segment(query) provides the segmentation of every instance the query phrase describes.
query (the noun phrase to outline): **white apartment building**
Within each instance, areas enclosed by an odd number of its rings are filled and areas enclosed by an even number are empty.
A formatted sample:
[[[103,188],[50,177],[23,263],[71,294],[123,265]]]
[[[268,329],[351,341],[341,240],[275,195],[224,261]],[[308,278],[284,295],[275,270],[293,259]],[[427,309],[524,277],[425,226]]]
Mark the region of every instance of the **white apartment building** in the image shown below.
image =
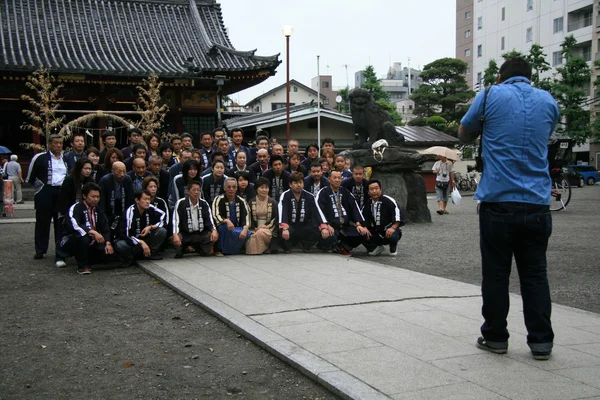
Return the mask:
[[[502,54],[514,50],[527,54],[532,44],[536,43],[542,46],[548,62],[553,68],[563,63],[560,46],[566,36],[573,35],[577,40],[578,54],[591,63],[598,48],[596,31],[598,26],[597,16],[598,0],[457,0],[457,58],[472,61],[467,78],[471,86],[477,89],[490,60],[494,59],[500,66],[503,61]],[[551,70],[546,75],[552,75]]]

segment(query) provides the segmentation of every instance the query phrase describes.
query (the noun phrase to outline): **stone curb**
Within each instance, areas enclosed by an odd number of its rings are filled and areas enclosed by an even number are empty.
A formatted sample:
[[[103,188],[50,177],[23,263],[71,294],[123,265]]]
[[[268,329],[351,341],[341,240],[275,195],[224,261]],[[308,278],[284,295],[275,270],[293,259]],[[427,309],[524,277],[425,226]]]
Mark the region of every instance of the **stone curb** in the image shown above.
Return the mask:
[[[392,399],[332,364],[302,348],[222,302],[162,268],[150,261],[138,262],[141,269],[182,296],[196,304],[260,347],[266,350],[298,370],[308,377],[324,386],[335,394],[347,400],[362,399],[385,400]]]

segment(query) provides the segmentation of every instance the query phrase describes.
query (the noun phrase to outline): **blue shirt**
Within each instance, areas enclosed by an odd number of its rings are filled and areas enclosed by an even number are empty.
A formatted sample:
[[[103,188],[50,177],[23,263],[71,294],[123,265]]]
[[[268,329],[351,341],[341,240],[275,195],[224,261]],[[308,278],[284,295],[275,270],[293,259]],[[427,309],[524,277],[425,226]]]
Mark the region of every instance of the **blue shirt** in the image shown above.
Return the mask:
[[[482,152],[484,163],[484,170],[474,198],[486,202],[514,202],[549,205],[551,200],[551,182],[547,157],[548,140],[560,116],[558,104],[548,92],[532,87],[525,77],[513,77],[500,84],[492,86],[489,91],[486,105]],[[481,91],[476,97],[461,123],[468,132],[480,130],[483,101],[485,91]]]

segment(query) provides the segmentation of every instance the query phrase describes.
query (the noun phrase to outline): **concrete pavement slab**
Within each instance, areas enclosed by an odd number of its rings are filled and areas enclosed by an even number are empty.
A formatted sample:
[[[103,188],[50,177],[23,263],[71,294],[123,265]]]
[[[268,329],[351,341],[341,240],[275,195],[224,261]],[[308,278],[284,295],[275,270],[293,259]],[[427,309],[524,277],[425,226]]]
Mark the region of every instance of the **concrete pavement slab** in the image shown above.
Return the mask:
[[[390,398],[401,399],[454,398],[501,398],[524,399],[541,397],[567,399],[600,396],[600,389],[591,384],[597,376],[600,365],[600,319],[598,315],[556,305],[554,324],[557,337],[552,359],[542,363],[534,361],[526,344],[524,323],[518,296],[511,295],[512,308],[509,315],[510,347],[508,356],[498,356],[484,352],[474,346],[479,331],[481,303],[480,287],[357,259],[328,254],[281,254],[260,256],[211,257],[187,256],[183,259],[141,263],[143,268],[182,294],[205,307],[244,335],[346,398]]]
[[[508,398],[492,392],[479,386],[469,382],[464,383],[462,383],[440,386],[406,393],[398,394],[391,396],[395,400],[437,400],[441,399],[448,400],[479,400],[483,399],[490,400],[502,400]]]
[[[528,365],[507,357],[490,353],[481,354],[433,361],[432,364],[446,371],[501,395],[513,399],[551,399],[562,400],[577,399],[600,395],[598,389],[582,383],[533,366]]]

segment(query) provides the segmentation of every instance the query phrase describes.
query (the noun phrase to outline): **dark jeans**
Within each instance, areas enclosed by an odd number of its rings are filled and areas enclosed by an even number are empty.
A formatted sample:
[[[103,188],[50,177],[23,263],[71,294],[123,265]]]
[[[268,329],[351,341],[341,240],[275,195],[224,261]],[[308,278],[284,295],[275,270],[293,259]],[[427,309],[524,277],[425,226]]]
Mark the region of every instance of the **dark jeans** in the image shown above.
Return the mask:
[[[60,186],[45,186],[35,197],[34,202],[36,211],[35,236],[35,253],[45,254],[48,251],[51,223],[54,222],[54,227],[55,243],[57,243],[61,236],[60,234],[61,230],[60,222],[56,211],[56,207],[60,190]]]
[[[57,258],[65,258],[68,256],[74,256],[77,262],[78,267],[90,266],[93,264],[99,264],[107,261],[108,257],[105,253],[105,244],[95,243],[91,245],[92,237],[88,235],[80,236],[74,234],[68,237],[64,237],[60,245],[57,245]],[[89,261],[93,259],[93,263]]]
[[[127,240],[118,240],[115,247],[116,251],[126,260],[130,260],[133,258],[139,258],[143,257],[143,250],[141,244],[134,245]],[[152,231],[145,237],[141,238],[148,246],[153,254],[157,253],[164,241],[166,240],[167,233],[166,228],[160,227]]]
[[[320,236],[318,228],[314,226],[310,225],[302,225],[294,226],[290,225],[289,230],[290,240],[284,240],[281,232],[279,236],[280,241],[280,245],[283,250],[287,251],[292,249],[292,247],[299,243],[303,249],[309,249],[319,240]]]
[[[542,351],[551,349],[554,336],[551,324],[551,300],[547,275],[546,251],[552,228],[552,221],[548,206],[514,202],[498,203],[490,203],[482,202],[479,209],[480,245],[482,260],[482,291],[483,301],[482,314],[485,321],[480,330],[486,340],[492,342],[506,343],[509,336],[506,319],[509,311],[509,280],[513,254],[514,256],[519,276],[525,323],[528,332],[527,341],[531,349]]]
[[[367,251],[371,252],[375,250],[377,246],[384,245],[390,245],[390,248],[397,245],[402,236],[402,231],[398,228],[390,238],[385,238],[385,232],[382,234],[372,229],[369,229],[371,236],[369,240],[363,241],[363,244],[367,250]]]

